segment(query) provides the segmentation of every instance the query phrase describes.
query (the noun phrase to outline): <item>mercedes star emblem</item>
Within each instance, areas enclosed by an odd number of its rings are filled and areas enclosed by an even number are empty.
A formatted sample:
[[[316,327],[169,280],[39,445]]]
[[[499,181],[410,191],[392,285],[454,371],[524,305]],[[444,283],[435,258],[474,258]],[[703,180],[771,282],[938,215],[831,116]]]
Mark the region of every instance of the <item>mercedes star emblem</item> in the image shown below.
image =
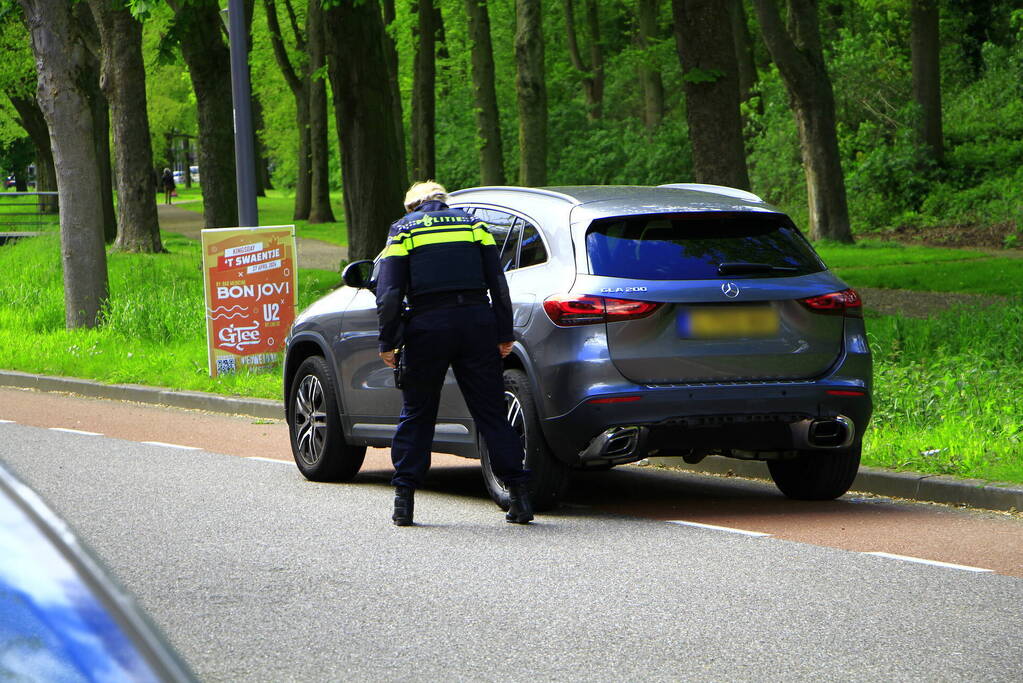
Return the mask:
[[[735,283],[730,282],[722,285],[721,289],[725,296],[729,298],[734,298],[739,295],[740,289]]]

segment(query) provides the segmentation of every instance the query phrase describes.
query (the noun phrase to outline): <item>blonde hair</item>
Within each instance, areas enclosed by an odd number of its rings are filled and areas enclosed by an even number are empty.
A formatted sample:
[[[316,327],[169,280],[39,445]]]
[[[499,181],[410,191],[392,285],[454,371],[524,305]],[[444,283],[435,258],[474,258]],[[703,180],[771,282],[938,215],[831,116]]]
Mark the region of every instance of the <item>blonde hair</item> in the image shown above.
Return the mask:
[[[411,211],[426,201],[437,200],[446,203],[448,197],[446,189],[438,183],[432,180],[414,183],[408,190],[404,198],[404,206],[407,211]]]

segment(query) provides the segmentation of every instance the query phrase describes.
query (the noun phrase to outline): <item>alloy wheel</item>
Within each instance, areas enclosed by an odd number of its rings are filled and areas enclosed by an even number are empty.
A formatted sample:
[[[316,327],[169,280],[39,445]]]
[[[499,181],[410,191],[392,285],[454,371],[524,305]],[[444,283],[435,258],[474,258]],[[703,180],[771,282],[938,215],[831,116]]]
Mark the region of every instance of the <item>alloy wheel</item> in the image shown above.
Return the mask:
[[[301,381],[295,396],[294,419],[296,431],[296,442],[299,454],[304,463],[313,467],[320,461],[325,447],[327,426],[323,387],[318,377],[314,375],[306,375]]]

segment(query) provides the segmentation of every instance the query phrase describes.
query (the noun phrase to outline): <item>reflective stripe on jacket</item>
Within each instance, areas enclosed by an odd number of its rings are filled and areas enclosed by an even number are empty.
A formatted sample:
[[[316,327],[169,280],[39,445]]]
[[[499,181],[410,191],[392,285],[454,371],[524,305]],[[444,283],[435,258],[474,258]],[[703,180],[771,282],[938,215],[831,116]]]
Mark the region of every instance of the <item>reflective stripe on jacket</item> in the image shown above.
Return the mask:
[[[440,201],[429,201],[391,226],[380,266],[376,295],[380,335],[380,348],[383,352],[400,346],[401,317],[406,296],[413,305],[417,296],[451,291],[490,291],[500,341],[512,341],[511,306],[505,278],[501,271],[495,241],[484,223],[475,220],[464,211],[450,208]]]

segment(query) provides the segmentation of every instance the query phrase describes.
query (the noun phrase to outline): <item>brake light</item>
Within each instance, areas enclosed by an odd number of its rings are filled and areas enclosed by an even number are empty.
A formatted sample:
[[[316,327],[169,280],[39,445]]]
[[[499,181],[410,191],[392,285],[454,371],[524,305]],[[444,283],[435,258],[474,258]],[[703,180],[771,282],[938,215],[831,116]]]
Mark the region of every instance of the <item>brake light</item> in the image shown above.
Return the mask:
[[[862,302],[857,292],[852,289],[840,291],[800,300],[803,305],[812,310],[819,313],[841,315],[849,317],[862,317]]]
[[[572,326],[638,319],[653,313],[661,304],[656,302],[616,299],[587,295],[554,295],[545,300],[543,306],[547,316],[558,326]]]

